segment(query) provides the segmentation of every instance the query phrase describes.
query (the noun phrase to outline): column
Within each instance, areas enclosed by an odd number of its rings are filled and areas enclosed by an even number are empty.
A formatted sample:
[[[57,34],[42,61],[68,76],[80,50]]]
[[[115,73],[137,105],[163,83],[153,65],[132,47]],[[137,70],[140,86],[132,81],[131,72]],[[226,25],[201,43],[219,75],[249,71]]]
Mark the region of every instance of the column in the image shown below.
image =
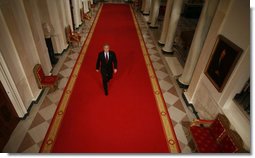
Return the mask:
[[[171,14],[170,22],[168,26],[168,31],[166,39],[165,45],[162,49],[163,52],[172,54],[173,52],[172,48],[173,44],[176,31],[176,30],[180,16],[183,4],[183,0],[174,0]]]
[[[23,1],[10,1],[11,7],[13,9],[13,13],[14,15],[13,19],[10,19],[13,23],[10,22],[8,26],[10,28],[10,32],[14,40],[15,46],[17,50],[23,67],[24,67],[24,71],[29,84],[29,87],[33,95],[33,100],[34,98],[35,100],[40,93],[42,91],[38,88],[37,83],[32,70],[33,66],[40,61],[39,58],[36,47],[32,32],[26,12]],[[9,26],[13,24],[14,24],[15,28],[12,27],[14,26]]]
[[[36,1],[32,0],[27,0],[22,2],[24,2],[24,4],[26,12],[28,18],[32,33],[35,44],[40,61],[41,64],[45,74],[49,74],[52,68],[52,65],[51,65],[47,47],[46,46],[45,42],[44,35],[42,28],[40,16],[37,4],[36,5]]]
[[[169,23],[172,10],[173,1],[175,0],[167,0],[166,7],[165,15],[164,16],[163,25],[160,38],[158,42],[160,45],[164,45],[165,43],[168,30],[168,25]]]
[[[65,17],[67,21],[67,25],[71,25],[70,26],[72,30],[74,29],[73,26],[72,17],[71,12],[70,1],[69,0],[65,0],[64,2],[65,12],[66,17]]]
[[[145,4],[143,14],[145,15],[149,15],[151,4],[151,0],[145,0]]]
[[[89,8],[88,4],[88,0],[83,0],[84,12],[85,14],[89,12],[90,11]]]
[[[142,0],[141,12],[143,13],[143,12],[145,8],[145,6],[146,0]]]
[[[80,15],[79,2],[80,1],[74,0],[72,0],[72,4],[73,8],[72,12],[73,12],[75,27],[75,29],[79,27],[81,25],[79,24],[83,24],[82,23]]]
[[[154,8],[150,14],[152,14],[152,17],[150,23],[151,21],[150,28],[157,28],[158,26],[156,24],[159,13],[160,4],[160,0],[154,0],[154,5],[153,3],[152,8]]]
[[[83,8],[82,0],[78,0],[79,8],[79,12],[80,10],[81,9]]]
[[[64,36],[65,42],[65,48],[69,47],[68,46],[68,42],[66,38],[66,34],[65,29],[68,24],[66,16],[67,17],[68,15],[66,13],[65,8],[64,4],[65,5],[63,0],[57,0],[57,6],[60,19],[59,18],[60,22],[61,32]]]
[[[154,9],[155,7],[154,8],[155,2],[157,0],[151,0],[151,5],[149,14],[149,18],[147,22],[149,25],[151,23],[153,14],[153,10],[156,10]]]
[[[212,21],[215,14],[215,12],[217,8],[219,0],[206,0],[201,13],[199,20],[193,39],[184,68],[182,75],[178,78],[178,80],[180,87],[187,87],[189,84],[193,75],[193,73],[199,57],[200,55],[201,50],[203,46]]]
[[[30,90],[29,89],[29,84],[26,78],[26,76],[18,55],[17,49],[16,49],[10,33],[3,14],[2,12],[2,8],[1,7],[0,14],[0,41],[1,39],[0,45],[1,55],[6,64],[8,71],[9,72],[3,72],[5,75],[10,74],[12,79],[14,83],[14,87],[13,88],[11,84],[12,89],[15,89],[13,93],[15,93],[14,95],[17,95],[18,103],[20,104],[15,104],[14,105],[16,111],[19,116],[19,117],[23,117],[26,112],[27,114],[27,111],[22,109],[27,109],[29,107],[25,105],[30,103],[29,99],[32,98],[32,94]],[[3,65],[2,60],[0,60],[1,69],[4,68]],[[19,106],[20,105],[21,109],[18,111]],[[16,93],[17,89],[18,93]],[[8,14],[11,15],[11,13]]]
[[[47,3],[49,15],[49,25],[50,23],[53,27],[52,36],[52,41],[55,53],[60,54],[66,49],[68,45],[66,39],[65,30],[63,29],[61,16],[59,12],[59,6],[57,3],[58,0],[47,0]]]
[[[79,13],[81,21],[83,24],[85,22],[83,18],[84,12],[84,8],[83,1],[82,0],[78,0],[79,4]]]
[[[15,82],[14,84],[13,78],[11,75],[6,63],[2,55],[1,50],[0,53],[0,84],[1,82],[3,86],[17,114],[20,118],[24,117],[27,112],[28,112],[19,94],[19,92],[17,88]],[[1,15],[1,11],[0,13]]]

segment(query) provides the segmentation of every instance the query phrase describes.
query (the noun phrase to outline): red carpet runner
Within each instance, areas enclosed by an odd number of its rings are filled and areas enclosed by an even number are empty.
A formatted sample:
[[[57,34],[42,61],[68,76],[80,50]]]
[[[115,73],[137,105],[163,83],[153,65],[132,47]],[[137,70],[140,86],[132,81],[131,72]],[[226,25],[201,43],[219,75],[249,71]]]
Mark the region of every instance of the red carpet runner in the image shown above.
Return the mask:
[[[170,152],[175,153],[180,151],[178,143],[158,84],[139,29],[134,15],[130,6],[123,4],[105,4],[100,9],[80,55],[62,97],[52,122],[41,149],[41,152],[74,153],[163,153]],[[98,52],[102,50],[102,45],[106,42],[110,44],[110,49],[115,50],[118,60],[118,72],[110,83],[109,88],[109,97],[104,95],[103,87],[101,81],[101,75],[94,70]]]

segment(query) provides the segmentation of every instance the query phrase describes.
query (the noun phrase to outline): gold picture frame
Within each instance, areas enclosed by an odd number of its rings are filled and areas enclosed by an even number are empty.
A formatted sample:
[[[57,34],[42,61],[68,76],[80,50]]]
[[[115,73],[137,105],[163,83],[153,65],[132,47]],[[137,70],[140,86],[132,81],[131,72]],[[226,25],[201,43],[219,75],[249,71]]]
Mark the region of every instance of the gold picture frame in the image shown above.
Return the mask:
[[[240,57],[243,50],[235,44],[220,34],[217,39],[212,52],[205,70],[205,74],[219,92],[222,92],[231,74],[235,67],[237,62]]]

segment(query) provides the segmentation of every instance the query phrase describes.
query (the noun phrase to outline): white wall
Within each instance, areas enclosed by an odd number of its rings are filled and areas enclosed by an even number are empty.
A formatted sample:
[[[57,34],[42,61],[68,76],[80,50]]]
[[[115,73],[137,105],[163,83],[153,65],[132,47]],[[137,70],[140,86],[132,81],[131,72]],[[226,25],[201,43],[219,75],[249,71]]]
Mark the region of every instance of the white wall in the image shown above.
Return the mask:
[[[230,120],[233,126],[241,136],[245,142],[247,147],[250,148],[250,137],[251,139],[250,132],[250,122],[243,113],[239,110],[237,106],[233,101],[233,99],[236,93],[239,93],[250,76],[250,17],[249,2],[248,0],[242,1],[236,0],[232,0],[231,7],[220,31],[220,33],[229,39],[238,46],[243,49],[243,53],[237,64],[235,69],[232,74],[225,88],[220,97],[218,102],[222,107],[224,112]]]
[[[244,141],[246,148],[249,149],[250,147],[250,123],[241,110],[236,106],[232,100],[235,94],[240,92],[245,83],[250,76],[250,18],[249,1],[247,0],[242,1],[238,0],[230,0],[229,3],[225,3],[224,0],[221,0],[221,4],[219,7],[227,8],[223,21],[219,23],[219,27],[215,35],[208,35],[210,39],[207,39],[203,49],[202,50],[200,62],[199,61],[196,69],[199,69],[194,74],[190,87],[187,92],[187,96],[189,96],[190,101],[195,107],[199,113],[200,118],[206,118],[211,119],[215,117],[219,112],[223,112],[229,119],[231,123],[233,128],[238,132]],[[238,46],[243,50],[242,54],[237,63],[224,89],[220,94],[217,90],[209,80],[204,74],[204,70],[209,59],[210,54],[212,50],[217,37],[217,36],[221,34],[228,39]],[[210,29],[216,29],[213,27],[217,25],[213,25]]]
[[[24,105],[28,108],[34,96],[31,87],[34,85],[30,85],[28,78],[31,77],[29,72],[26,73],[25,68],[28,68],[22,65],[25,63],[20,58],[22,52],[19,52],[19,50],[25,51],[21,48],[17,49],[18,44],[16,47],[14,40],[15,40],[13,36],[15,35],[18,40],[20,41],[22,39],[18,39],[20,35],[19,34],[11,34],[11,30],[14,29],[18,30],[16,29],[18,28],[10,28],[10,26],[16,26],[19,24],[13,19],[15,19],[13,11],[14,11],[9,0],[8,2],[0,4],[0,41],[1,39],[0,46],[1,52],[7,66],[15,84]],[[27,63],[28,64],[32,63],[31,62],[31,61]]]

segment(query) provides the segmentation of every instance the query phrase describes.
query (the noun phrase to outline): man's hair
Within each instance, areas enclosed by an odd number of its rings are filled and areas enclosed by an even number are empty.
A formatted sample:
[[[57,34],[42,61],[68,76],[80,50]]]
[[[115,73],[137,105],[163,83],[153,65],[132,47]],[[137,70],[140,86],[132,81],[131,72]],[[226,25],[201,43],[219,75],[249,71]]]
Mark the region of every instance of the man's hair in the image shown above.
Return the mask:
[[[108,46],[109,48],[109,44],[108,43],[104,43],[103,47]]]

